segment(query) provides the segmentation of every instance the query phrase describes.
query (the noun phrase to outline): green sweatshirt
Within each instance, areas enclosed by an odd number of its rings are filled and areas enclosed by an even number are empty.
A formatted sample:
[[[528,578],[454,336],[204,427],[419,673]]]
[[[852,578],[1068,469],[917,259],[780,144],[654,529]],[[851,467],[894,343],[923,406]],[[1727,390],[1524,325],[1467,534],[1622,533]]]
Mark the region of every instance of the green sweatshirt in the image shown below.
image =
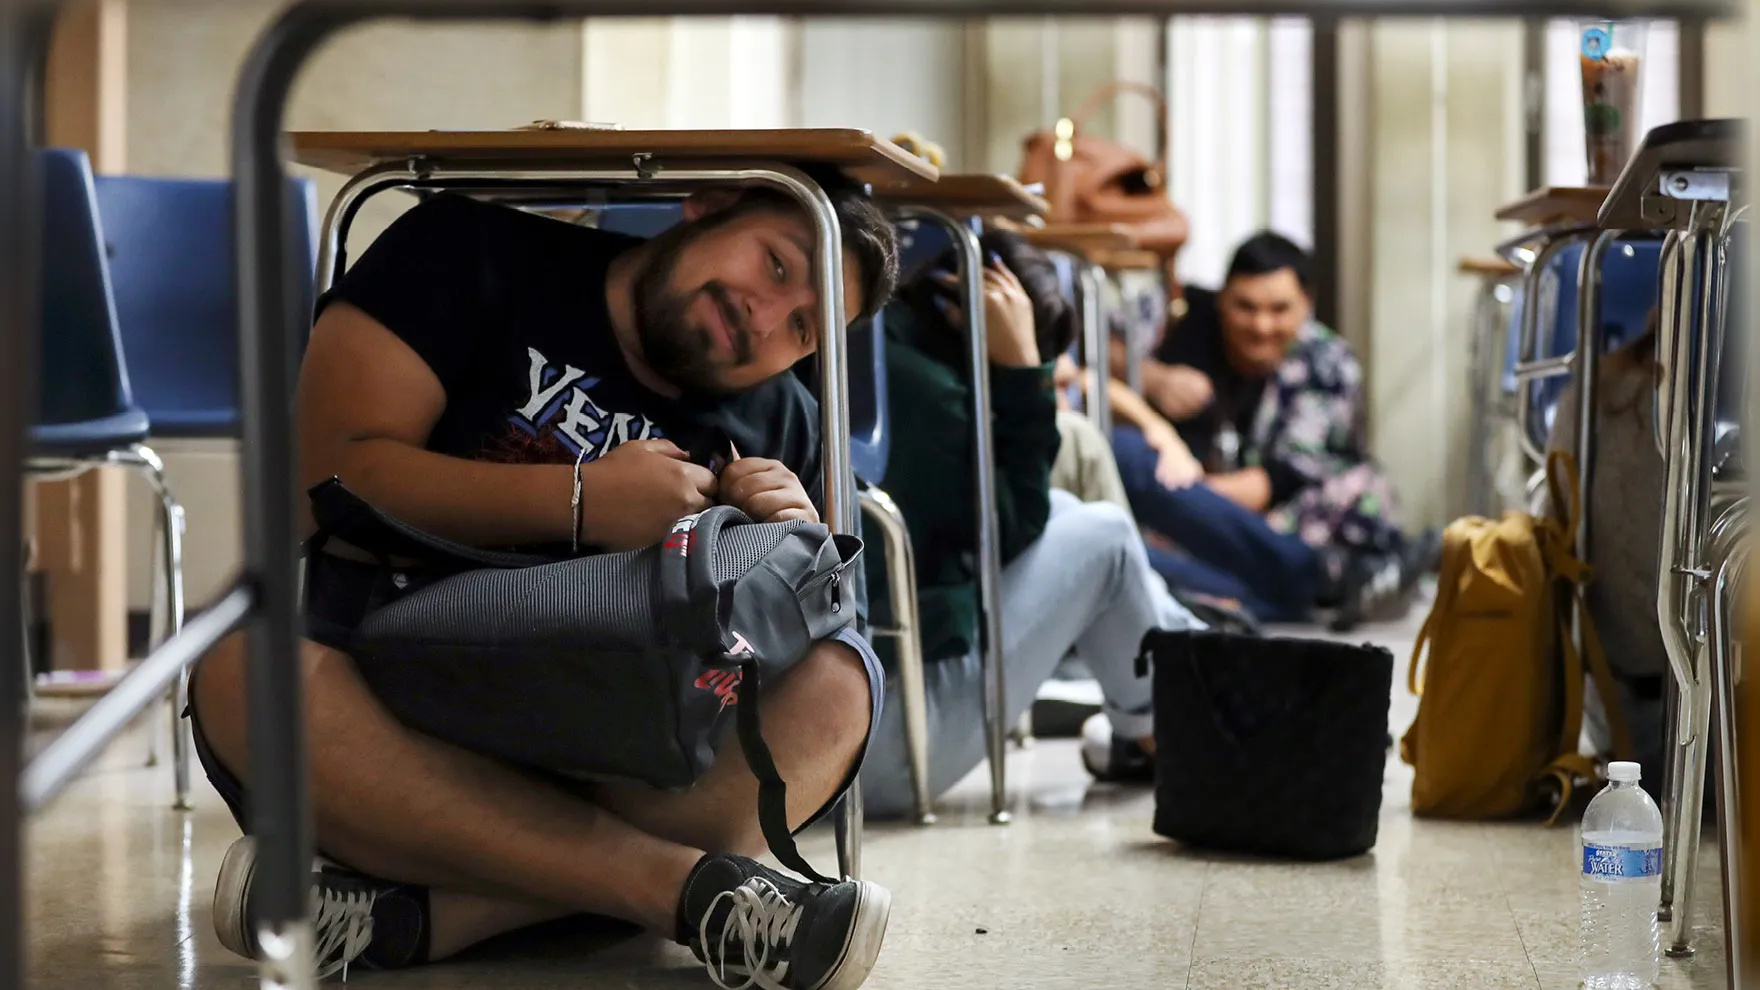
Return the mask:
[[[886,478],[878,486],[896,501],[908,525],[915,557],[924,657],[931,661],[966,656],[977,643],[975,484],[967,347],[961,335],[937,316],[921,316],[907,301],[895,300],[885,309],[888,394],[892,435]],[[990,365],[994,444],[997,464],[996,501],[1002,562],[1006,566],[1043,533],[1049,513],[1049,472],[1059,447],[1051,364],[1023,368]],[[870,608],[877,625],[892,622],[882,544],[870,539],[865,555]],[[883,659],[891,662],[891,641],[884,637],[877,640]]]

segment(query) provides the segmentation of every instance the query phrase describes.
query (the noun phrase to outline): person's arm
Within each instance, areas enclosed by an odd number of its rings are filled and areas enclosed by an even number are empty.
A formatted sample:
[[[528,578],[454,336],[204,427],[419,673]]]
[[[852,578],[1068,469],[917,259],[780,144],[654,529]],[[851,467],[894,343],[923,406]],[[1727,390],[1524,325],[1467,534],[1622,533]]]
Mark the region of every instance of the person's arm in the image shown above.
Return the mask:
[[[380,236],[324,301],[305,356],[295,396],[300,480],[306,487],[334,476],[381,510],[434,534],[468,544],[490,546],[571,540],[573,465],[506,465],[457,458],[425,449],[428,438],[446,407],[449,390],[465,385],[476,371],[472,357],[485,317],[482,300],[487,254],[499,248],[490,226],[500,219],[489,207],[442,196],[410,210]],[[706,506],[714,476],[692,464],[668,441],[639,441],[582,468],[582,542],[609,548],[637,547],[658,541],[678,517]]]
[[[1273,487],[1270,475],[1265,469],[1258,467],[1250,467],[1226,473],[1209,475],[1203,481],[1211,489],[1236,504],[1253,512],[1263,514],[1273,506]]]
[[[315,325],[295,396],[302,484],[305,488],[334,476],[374,506],[414,526],[467,545],[494,546],[570,541],[574,533],[573,464],[514,465],[462,459],[426,450],[425,441],[446,406],[446,393],[434,371],[400,338],[351,304],[333,303]],[[624,444],[597,461],[582,465],[582,542],[614,550],[657,543],[679,517],[706,507],[716,479],[667,440],[647,440]]]
[[[1207,408],[1214,398],[1213,386],[1208,376],[1193,367],[1180,364],[1167,364],[1146,356],[1141,363],[1143,397],[1165,418],[1175,423],[1187,421]]]
[[[1204,470],[1174,427],[1126,384],[1114,378],[1108,381],[1108,396],[1113,414],[1120,420],[1138,428],[1151,448],[1159,453],[1155,478],[1168,489],[1184,488],[1203,478]]]

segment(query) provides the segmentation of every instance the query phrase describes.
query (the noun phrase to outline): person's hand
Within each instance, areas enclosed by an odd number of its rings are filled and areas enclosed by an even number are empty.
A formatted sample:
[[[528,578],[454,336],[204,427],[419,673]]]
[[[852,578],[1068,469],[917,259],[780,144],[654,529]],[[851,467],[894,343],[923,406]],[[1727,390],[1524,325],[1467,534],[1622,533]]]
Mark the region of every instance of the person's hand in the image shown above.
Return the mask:
[[[1206,375],[1190,366],[1180,365],[1161,365],[1145,376],[1144,388],[1145,396],[1163,416],[1174,422],[1182,422],[1191,418],[1210,404],[1214,396],[1212,383]]]
[[[999,260],[993,260],[982,272],[988,356],[992,363],[1009,367],[1032,367],[1041,364],[1031,300],[1016,276]],[[939,280],[942,285],[963,295],[964,291],[957,277],[949,275]],[[963,315],[957,310],[944,309],[944,314],[955,327],[964,327]]]
[[[1169,427],[1164,430],[1158,430],[1146,435],[1145,439],[1159,454],[1154,476],[1162,486],[1170,490],[1179,490],[1192,486],[1204,478],[1205,472],[1202,465],[1194,456],[1175,430]]]
[[[734,460],[723,469],[719,481],[719,497],[722,504],[734,506],[756,522],[776,522],[795,520],[817,523],[819,516],[798,477],[781,462],[764,458],[747,457]]]
[[[690,462],[687,454],[667,439],[652,439],[624,442],[602,458],[580,466],[582,486],[582,542],[615,551],[642,548],[662,541],[678,519],[708,508],[717,491],[717,477],[707,469]]]
[[[1068,411],[1071,407],[1068,390],[1071,385],[1079,382],[1082,372],[1080,367],[1068,353],[1059,354],[1054,364],[1053,379],[1057,409]]]

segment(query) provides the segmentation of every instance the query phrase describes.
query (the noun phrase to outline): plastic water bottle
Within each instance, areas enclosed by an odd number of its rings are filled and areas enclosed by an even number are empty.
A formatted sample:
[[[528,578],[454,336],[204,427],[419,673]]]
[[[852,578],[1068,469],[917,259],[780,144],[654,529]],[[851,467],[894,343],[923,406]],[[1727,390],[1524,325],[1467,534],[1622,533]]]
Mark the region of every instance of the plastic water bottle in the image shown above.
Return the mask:
[[[1589,990],[1648,990],[1659,979],[1660,931],[1657,918],[1660,895],[1663,823],[1658,807],[1639,786],[1640,764],[1614,761],[1607,770],[1611,784],[1588,805],[1582,824],[1580,957],[1583,986]]]

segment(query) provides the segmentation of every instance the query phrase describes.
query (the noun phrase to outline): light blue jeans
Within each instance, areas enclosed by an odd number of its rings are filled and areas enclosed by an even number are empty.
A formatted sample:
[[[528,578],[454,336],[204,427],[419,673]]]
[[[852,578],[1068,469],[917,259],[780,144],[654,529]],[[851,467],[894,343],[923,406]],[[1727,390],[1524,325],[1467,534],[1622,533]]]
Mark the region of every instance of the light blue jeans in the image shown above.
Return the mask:
[[[1065,491],[1053,490],[1050,517],[1043,535],[1004,570],[1001,586],[1007,724],[1012,726],[1031,705],[1039,688],[1072,651],[1092,669],[1103,690],[1106,711],[1116,733],[1135,738],[1152,731],[1150,678],[1136,676],[1135,661],[1144,634],[1152,628],[1179,630],[1203,625],[1169,594],[1163,581],[1149,565],[1140,535],[1128,513],[1111,503],[1083,503]],[[980,764],[985,757],[984,684],[980,659],[975,655],[928,661],[925,671],[931,794],[943,793]],[[872,736],[860,776],[867,813],[878,818],[908,815],[913,801],[902,705],[895,678],[889,679],[881,723]]]

